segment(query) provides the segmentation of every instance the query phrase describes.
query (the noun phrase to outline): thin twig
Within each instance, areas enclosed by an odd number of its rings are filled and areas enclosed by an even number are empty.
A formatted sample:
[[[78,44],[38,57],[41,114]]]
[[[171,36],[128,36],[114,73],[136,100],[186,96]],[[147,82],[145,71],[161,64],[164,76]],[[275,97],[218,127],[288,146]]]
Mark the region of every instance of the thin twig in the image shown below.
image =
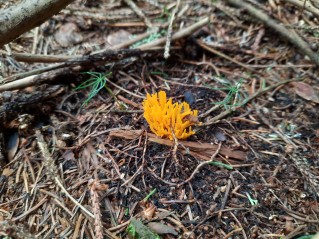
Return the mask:
[[[256,110],[257,114],[263,123],[267,125],[270,129],[278,135],[283,141],[289,145],[293,146],[295,150],[296,149],[299,148],[287,137],[280,131],[273,126],[271,124],[266,118],[260,111],[259,107],[256,107]]]
[[[136,49],[127,50],[111,51],[107,50],[101,53],[101,52],[91,55],[87,56],[83,56],[79,58],[73,58],[66,62],[51,66],[41,69],[37,69],[33,71],[28,72],[11,76],[3,80],[6,81],[15,81],[21,79],[16,82],[11,82],[4,85],[0,85],[0,92],[18,89],[34,85],[40,82],[38,81],[44,82],[47,76],[42,76],[37,74],[50,71],[73,66],[79,66],[83,64],[97,63],[98,60],[93,58],[98,58],[105,54],[111,53],[111,55],[117,52],[117,55],[114,55],[108,59],[106,58],[100,59],[104,64],[107,62],[113,62],[119,60],[124,58],[122,57],[129,57],[133,55],[131,54],[127,55],[122,52],[131,52],[132,53],[139,49],[143,51],[135,55],[140,55],[146,51],[153,51],[148,49],[161,45],[166,42],[166,38],[164,37],[149,43],[140,46]],[[176,33],[172,36],[172,40],[176,40],[184,37],[188,35],[207,24],[211,21],[209,17],[206,17],[201,20],[190,26],[183,29]]]
[[[170,54],[169,53],[170,49],[170,45],[172,36],[173,23],[175,19],[175,16],[178,10],[180,4],[180,0],[177,0],[176,6],[173,11],[171,17],[167,32],[166,43],[164,53],[164,57],[165,59],[169,58]]]
[[[249,14],[263,22],[264,24],[273,29],[286,39],[304,54],[308,56],[318,67],[319,65],[319,55],[313,51],[312,50],[309,46],[307,42],[304,41],[293,29],[289,30],[282,25],[278,22],[271,18],[266,14],[260,10],[256,9],[255,7],[248,3],[242,0],[243,1],[233,0],[225,0],[229,3],[237,7],[245,9]]]
[[[145,24],[150,28],[152,28],[153,27],[151,22],[150,21],[145,15],[141,9],[131,0],[124,0],[129,7],[140,17],[144,19]]]
[[[306,225],[301,225],[299,226],[292,231],[287,235],[282,237],[282,239],[291,239],[298,235],[302,233],[304,233],[308,230],[304,230],[306,229]],[[311,237],[314,238],[316,237]]]
[[[206,25],[210,22],[210,17],[204,17],[204,18],[200,20],[194,24],[179,31],[174,34],[173,33],[172,40],[182,39],[180,38],[182,38],[189,35],[200,28]],[[156,46],[159,46],[165,43],[166,41],[166,37],[162,37],[152,42],[144,44],[136,48],[141,49],[148,49],[152,48]]]
[[[214,161],[215,158],[218,154],[221,148],[222,144],[223,143],[219,143],[218,146],[218,147],[214,153],[211,157],[212,158],[208,161],[201,162],[195,169],[189,178],[184,181],[183,182],[178,184],[178,186],[180,186],[188,182],[193,179],[193,178],[198,171],[204,166]]]
[[[12,222],[17,221],[28,215],[30,213],[34,211],[44,204],[48,199],[47,200],[48,196],[46,196],[48,195],[44,196],[45,197],[41,199],[40,202],[39,201],[36,205],[29,209],[27,211],[20,215],[16,217],[11,219]]]
[[[258,91],[249,97],[247,98],[241,103],[235,107],[231,109],[224,111],[218,115],[214,117],[210,120],[200,125],[201,126],[206,126],[211,125],[215,123],[219,120],[225,117],[238,109],[242,107],[252,100],[261,95],[273,89],[277,88],[277,87],[291,82],[300,81],[299,79],[292,79],[294,80],[289,80],[280,82],[271,86],[265,88]]]
[[[241,223],[234,214],[235,213],[232,213],[231,211],[229,212],[238,224],[239,224],[240,228],[242,228],[242,232],[244,237],[244,239],[248,239],[248,238],[244,229],[244,228]]]
[[[285,0],[285,1],[295,5],[301,8],[303,8],[312,13],[317,17],[319,17],[319,9],[315,7],[311,4],[311,1],[305,0]]]
[[[52,76],[48,73],[51,71],[61,69],[65,71],[65,68],[79,71],[84,69],[88,66],[103,64],[108,63],[115,62],[131,57],[136,56],[140,56],[145,53],[150,52],[154,52],[154,50],[128,49],[123,49],[121,50],[107,50],[101,53],[94,54],[77,58],[61,63],[55,65],[32,71],[5,78],[3,81],[8,83],[0,86],[0,92],[22,88],[42,83]],[[48,74],[50,75],[39,75],[37,74],[45,72],[44,74]]]
[[[90,212],[83,206],[74,198],[72,197],[64,187],[60,181],[59,178],[56,177],[55,180],[56,184],[60,187],[61,191],[66,194],[67,197],[75,204],[80,208],[88,215],[93,218],[95,218],[93,214]]]
[[[210,47],[205,44],[200,40],[197,40],[197,42],[199,45],[200,46],[206,50],[211,52],[215,54],[232,62],[246,69],[251,71],[255,71],[254,69],[249,67],[249,66],[238,61],[233,58],[232,58],[217,50]]]
[[[233,238],[232,237],[232,235],[235,233],[243,230],[243,228],[238,228],[236,229],[235,229],[230,232],[223,237],[223,239]]]
[[[227,199],[229,195],[231,185],[231,181],[229,178],[228,181],[225,193],[222,204],[220,208],[220,210],[223,210],[224,209],[226,205]]]
[[[34,63],[61,63],[79,58],[83,56],[84,55],[45,55],[41,54],[19,53],[7,53],[1,50],[0,49],[0,53],[4,54],[5,56],[12,57],[14,60],[23,62]],[[158,30],[159,29],[154,29],[143,33],[135,36],[135,37],[124,42],[104,49],[95,51],[91,53],[91,55],[98,54],[99,54],[106,51],[107,50],[118,50],[126,48],[136,43],[137,42],[142,40],[157,32]],[[32,75],[35,74],[47,71],[45,67],[41,69],[37,69],[37,71],[31,71]],[[26,77],[25,73],[22,73],[14,75],[11,77],[22,75]],[[51,67],[55,67],[53,66],[48,66]]]

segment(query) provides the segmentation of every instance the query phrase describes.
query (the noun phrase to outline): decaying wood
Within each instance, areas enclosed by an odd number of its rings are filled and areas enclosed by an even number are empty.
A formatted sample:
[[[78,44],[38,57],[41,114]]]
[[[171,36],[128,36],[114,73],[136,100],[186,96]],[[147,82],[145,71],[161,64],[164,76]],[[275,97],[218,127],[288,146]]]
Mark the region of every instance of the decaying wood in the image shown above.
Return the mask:
[[[24,78],[20,79],[20,75],[7,77],[4,81],[9,83],[0,86],[0,92],[18,89],[24,88],[29,86],[38,85],[51,79],[58,74],[50,74],[51,71],[58,70],[63,70],[62,72],[68,69],[73,70],[77,69],[77,71],[84,70],[88,68],[96,67],[103,64],[119,61],[131,57],[138,57],[145,53],[154,53],[155,50],[126,49],[125,49],[119,50],[106,50],[102,52],[77,58],[72,59],[63,63],[58,64],[45,68],[41,69],[37,69],[29,72],[23,73]],[[48,74],[46,75],[41,75],[41,73]]]
[[[36,104],[50,98],[54,97],[63,92],[64,88],[60,85],[57,85],[49,87],[48,88],[42,91],[35,91],[31,93],[27,94],[25,93],[13,94],[9,92],[7,94],[5,93],[1,94],[1,100],[0,98],[1,103],[0,110],[0,122],[4,122],[8,116],[12,118],[16,117],[20,113],[19,109],[21,109],[29,105]]]
[[[192,155],[197,158],[203,160],[210,160],[211,157],[218,148],[219,146],[208,143],[202,143],[189,141],[185,141],[179,140],[178,149],[184,153],[187,151]],[[133,139],[138,138],[141,134],[146,135],[145,131],[139,130],[117,130],[109,132],[111,137],[118,137],[132,140]],[[246,159],[247,153],[239,150],[234,150],[230,148],[222,146],[219,153],[225,157],[234,159],[242,161]],[[147,133],[148,141],[156,143],[169,146],[173,146],[174,142],[170,140],[166,139],[158,138],[155,134]]]

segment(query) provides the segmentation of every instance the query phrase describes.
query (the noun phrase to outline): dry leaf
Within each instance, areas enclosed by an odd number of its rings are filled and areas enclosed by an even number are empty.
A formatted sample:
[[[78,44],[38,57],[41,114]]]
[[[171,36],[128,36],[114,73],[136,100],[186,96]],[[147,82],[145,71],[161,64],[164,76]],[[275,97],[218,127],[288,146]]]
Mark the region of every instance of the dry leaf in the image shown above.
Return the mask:
[[[8,177],[12,175],[14,171],[15,170],[13,170],[9,168],[5,168],[2,173],[2,176],[4,176]]]
[[[107,36],[106,41],[112,46],[113,46],[126,42],[130,39],[132,35],[127,31],[123,30],[119,30],[119,31],[113,33]]]
[[[155,205],[150,205],[150,206],[142,211],[142,215],[144,219],[151,220],[153,217],[156,210],[156,209]]]
[[[317,103],[319,103],[319,99],[318,92],[316,92],[313,88],[313,87],[306,83],[302,82],[292,82],[291,85],[293,86],[296,93],[296,94],[304,99]]]
[[[59,28],[59,29],[54,35],[55,40],[63,47],[67,47],[82,42],[83,38],[81,34],[78,33],[78,26],[73,23],[67,23]]]
[[[187,152],[197,158],[201,160],[209,160],[215,151],[217,150],[218,146],[213,144],[179,140],[178,149],[185,153]],[[146,135],[144,131],[140,130],[115,130],[110,132],[110,137],[118,137],[128,139],[132,139],[140,137],[142,134]],[[247,153],[239,150],[234,150],[223,145],[218,153],[226,157],[242,161],[246,159]],[[158,137],[154,134],[150,133],[147,133],[148,141],[154,142],[160,144],[169,146],[173,146],[174,142],[168,139],[163,139]],[[231,161],[233,160],[229,159],[231,163]]]
[[[161,235],[162,234],[172,234],[176,236],[178,235],[178,234],[173,227],[166,225],[162,223],[155,222],[151,222],[147,224],[148,227],[157,233]]]
[[[187,121],[191,121],[189,122],[196,124],[200,124],[200,123],[197,116],[192,115],[188,115],[183,118],[183,122]]]

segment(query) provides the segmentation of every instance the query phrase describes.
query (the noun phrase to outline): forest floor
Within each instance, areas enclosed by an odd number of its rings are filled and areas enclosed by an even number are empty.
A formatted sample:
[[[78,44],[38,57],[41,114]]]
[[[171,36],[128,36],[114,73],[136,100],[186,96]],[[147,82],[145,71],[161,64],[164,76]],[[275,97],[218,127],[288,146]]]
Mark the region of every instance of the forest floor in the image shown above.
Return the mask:
[[[131,0],[117,1],[87,1],[75,2],[40,26],[25,34],[1,50],[1,95],[0,118],[1,122],[0,171],[0,238],[217,238],[286,238],[318,238],[319,226],[319,147],[319,85],[318,81],[319,9],[312,1],[278,1],[236,1],[246,6],[238,6],[234,0],[220,1],[137,1],[134,7]],[[153,93],[164,90],[174,102],[188,102],[193,110],[198,110],[198,123],[193,129],[197,133],[185,140],[162,139],[152,133],[143,115],[142,103],[148,93]]]

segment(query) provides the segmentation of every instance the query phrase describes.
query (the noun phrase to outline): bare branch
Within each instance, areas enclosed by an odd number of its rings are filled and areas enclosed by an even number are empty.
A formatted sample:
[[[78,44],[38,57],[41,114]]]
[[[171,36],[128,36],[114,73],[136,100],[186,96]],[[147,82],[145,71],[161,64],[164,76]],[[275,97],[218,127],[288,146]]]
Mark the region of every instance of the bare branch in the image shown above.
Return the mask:
[[[39,25],[48,19],[53,15],[57,13],[62,9],[72,2],[74,0],[22,0],[18,5],[12,6],[6,9],[0,10],[0,22],[6,24],[0,24],[0,47],[10,42],[25,32]]]

